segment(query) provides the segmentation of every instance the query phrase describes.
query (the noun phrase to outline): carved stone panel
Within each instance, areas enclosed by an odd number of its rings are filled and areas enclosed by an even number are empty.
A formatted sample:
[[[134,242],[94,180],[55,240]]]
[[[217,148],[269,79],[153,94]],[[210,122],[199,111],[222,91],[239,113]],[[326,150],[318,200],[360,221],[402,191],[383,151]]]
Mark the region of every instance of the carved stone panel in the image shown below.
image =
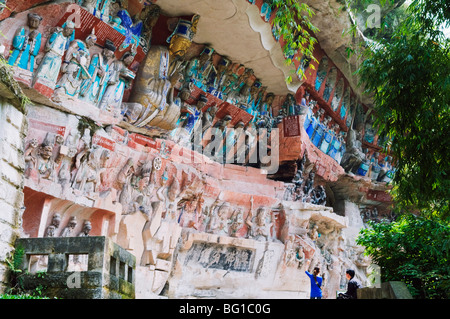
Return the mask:
[[[226,246],[208,243],[194,243],[188,252],[185,262],[186,265],[198,264],[205,268],[219,269],[224,270],[242,272],[251,272],[254,259],[254,250],[235,247],[228,247]]]

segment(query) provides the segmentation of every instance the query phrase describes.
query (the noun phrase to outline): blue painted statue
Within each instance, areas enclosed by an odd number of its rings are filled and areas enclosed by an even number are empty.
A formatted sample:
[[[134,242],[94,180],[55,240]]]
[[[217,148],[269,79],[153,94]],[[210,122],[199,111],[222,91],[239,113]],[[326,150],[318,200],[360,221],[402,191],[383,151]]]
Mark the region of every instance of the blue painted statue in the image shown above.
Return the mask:
[[[335,159],[336,154],[340,147],[340,143],[338,129],[339,131],[339,125],[337,124],[335,124],[333,128],[332,136],[327,152],[327,156],[328,154],[331,158]]]
[[[59,79],[55,88],[55,95],[54,100],[57,100],[59,94],[66,94],[73,97],[77,97],[80,89],[81,83],[90,76],[87,68],[90,62],[90,53],[89,49],[95,45],[97,38],[94,34],[90,34],[85,41],[75,39],[77,40],[72,41],[66,53],[61,69],[62,75],[60,79]]]
[[[333,124],[331,127],[325,130],[322,142],[321,141],[319,149],[324,153],[327,154],[330,146],[333,139],[334,133]],[[332,118],[328,118],[329,121]]]
[[[91,78],[86,80],[82,83],[80,94],[80,99],[89,103],[97,105],[101,101],[109,80],[110,73],[108,72],[109,68],[108,62],[114,55],[116,48],[112,42],[106,39],[105,46],[103,49],[101,54],[93,54],[90,65],[88,71]]]
[[[125,90],[130,86],[130,82],[135,78],[135,74],[128,68],[134,60],[135,52],[128,51],[123,54],[120,60],[114,60],[111,65],[109,69],[108,84],[104,94],[99,105],[99,109],[105,109],[109,111],[113,111],[122,113],[121,106]]]
[[[53,88],[55,87],[62,63],[62,58],[69,47],[70,42],[73,41],[75,24],[71,21],[67,21],[62,27],[57,27],[48,40],[45,49],[46,52],[41,62],[34,75],[34,82],[38,80],[47,86]]]
[[[336,153],[335,159],[337,163],[341,163],[342,158],[346,151],[346,137],[347,133],[343,131],[339,133],[340,148]]]
[[[14,38],[12,43],[13,51],[8,61],[8,65],[15,65],[23,69],[33,72],[35,65],[35,58],[39,52],[41,46],[41,42],[42,36],[38,29],[42,20],[42,17],[34,13],[28,13],[28,25],[21,28],[17,30]]]
[[[267,22],[269,21],[272,13],[272,8],[269,0],[264,0],[262,5],[261,8],[261,13],[260,13],[263,18],[264,16],[264,20]]]
[[[312,138],[312,142],[316,147],[320,147],[320,145],[321,143],[326,130],[329,119],[329,117],[325,117],[327,118],[324,118],[323,122],[318,124],[316,128]]]
[[[377,181],[381,168],[378,162],[379,154],[380,153],[375,152],[371,160],[371,173],[369,177],[370,177],[372,181]]]
[[[357,174],[362,176],[366,176],[370,166],[370,161],[368,151],[367,149],[363,149],[363,153],[365,153],[365,158],[361,163],[357,170]]]
[[[125,35],[125,41],[121,44],[120,49],[122,50],[126,49],[129,45],[133,45],[138,46],[140,41],[140,37],[143,29],[143,24],[141,20],[135,23],[129,14],[127,10],[118,10],[117,16],[121,21],[118,27],[118,31]]]

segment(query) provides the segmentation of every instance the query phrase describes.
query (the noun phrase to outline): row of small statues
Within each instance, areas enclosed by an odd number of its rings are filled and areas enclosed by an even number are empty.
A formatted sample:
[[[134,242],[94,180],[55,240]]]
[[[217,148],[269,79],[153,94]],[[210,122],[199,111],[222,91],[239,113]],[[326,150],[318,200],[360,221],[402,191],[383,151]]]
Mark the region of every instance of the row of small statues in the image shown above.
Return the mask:
[[[67,226],[63,228],[58,236],[56,231],[59,229],[61,221],[61,216],[59,213],[55,213],[52,217],[51,223],[46,229],[44,237],[77,237],[74,235],[74,230],[77,225],[77,220],[75,216],[71,216],[69,222],[68,220]],[[80,237],[85,237],[89,236],[92,226],[89,220],[84,221],[82,229],[77,236]]]
[[[8,63],[30,71],[32,75],[32,87],[38,83],[54,89],[53,101],[60,102],[63,95],[93,104],[100,108],[120,113],[123,95],[136,75],[128,69],[134,60],[136,53],[135,45],[128,51],[124,53],[120,59],[115,58],[116,47],[113,42],[107,39],[101,53],[95,50],[97,39],[94,31],[83,40],[75,39],[75,23],[69,20],[60,27],[56,27],[46,42],[44,55],[37,68],[35,60],[40,48],[42,35],[38,30],[42,17],[34,13],[28,13],[28,25],[18,29],[14,38],[11,52]]]
[[[111,26],[117,31],[126,37],[125,41],[121,44],[121,49],[125,49],[128,45],[142,46],[145,50],[150,45],[151,35],[151,30],[160,14],[161,8],[153,3],[145,2],[142,10],[133,16],[131,16],[128,9],[129,5],[127,0],[74,0],[74,2],[85,9],[93,15]]]
[[[306,132],[312,143],[324,153],[331,157],[344,168],[347,172],[363,176],[367,176],[374,181],[385,182],[389,182],[392,180],[395,170],[392,165],[392,156],[387,156],[379,163],[380,154],[377,152],[369,153],[368,149],[362,147],[361,130],[349,129],[349,134],[347,137],[347,132],[341,130],[339,124],[333,123],[330,116],[324,116],[325,110],[319,107],[314,114],[314,112],[317,102],[309,99],[309,94],[302,102],[308,105],[308,109],[305,117],[304,126]],[[371,138],[370,141],[366,138],[367,142],[374,141]],[[373,137],[371,132],[369,135]]]
[[[375,207],[371,208],[368,208],[361,211],[360,215],[363,222],[366,223],[369,221],[373,221],[378,223],[383,221],[392,222],[396,220],[397,219],[397,215],[392,211],[387,215],[380,217],[378,211],[379,210]]]
[[[238,64],[233,64],[230,60],[225,57],[221,57],[216,67],[213,62],[214,58],[214,48],[206,47],[199,56],[186,61],[175,60],[172,73],[176,73],[174,83],[179,88],[182,105],[181,110],[185,117],[180,120],[186,124],[186,120],[190,123],[188,127],[189,133],[193,130],[194,122],[198,119],[200,111],[205,105],[207,101],[202,101],[202,96],[198,102],[202,105],[191,106],[184,102],[189,98],[184,97],[185,92],[192,91],[192,86],[196,86],[205,92],[231,104],[235,105],[244,110],[252,116],[251,122],[246,125],[255,128],[266,128],[269,135],[272,128],[277,126],[283,117],[296,114],[294,110],[299,108],[293,96],[288,94],[278,116],[274,118],[272,109],[272,105],[275,98],[273,93],[266,93],[267,88],[263,86],[259,80],[254,78],[253,70]],[[208,108],[208,113],[215,113],[214,107],[218,107],[218,105],[214,105]],[[203,133],[208,127],[203,125]],[[242,126],[244,122],[237,125]]]
[[[380,164],[379,159],[379,153],[375,152],[371,155],[367,153],[367,149],[363,149],[363,151],[366,155],[364,160],[361,164],[357,171],[357,175],[365,176],[369,177],[372,181],[384,182],[388,183],[392,181],[395,173],[395,167],[392,166],[392,157],[388,156],[384,157]]]
[[[312,143],[324,153],[328,155],[340,164],[343,156],[346,150],[346,132],[341,130],[339,124],[333,123],[330,116],[323,116],[325,112],[323,108],[319,108],[314,114],[313,111],[317,103],[316,101],[309,101],[307,113],[305,117],[304,126],[306,132]],[[322,116],[324,120],[321,120]]]
[[[112,112],[116,117],[124,114],[122,102],[125,90],[130,87],[135,75],[129,68],[133,62],[136,54],[136,44],[131,45],[131,49],[125,52],[120,59],[115,59],[116,46],[108,39],[100,53],[96,47],[97,37],[94,30],[85,40],[75,39],[75,23],[69,20],[61,27],[56,27],[54,32],[49,37],[45,46],[45,53],[37,68],[35,60],[40,48],[42,35],[38,30],[43,17],[29,12],[27,25],[18,29],[14,38],[12,51],[9,57],[8,63],[30,71],[32,75],[32,86],[38,82],[54,89],[53,101],[59,102],[68,97],[80,100]],[[212,62],[212,48],[206,48],[199,57],[181,63],[176,69],[177,73],[184,78],[186,83],[195,84],[209,93],[219,94],[221,98],[241,107],[253,116],[250,126],[267,128],[268,132],[281,121],[282,117],[291,114],[296,104],[292,95],[288,96],[276,120],[272,115],[271,105],[275,97],[273,93],[266,93],[260,82],[256,80],[252,83],[253,71],[242,66],[233,69],[230,61],[222,57],[216,69]],[[198,112],[192,107],[185,107],[185,111],[193,110],[193,116],[198,118]]]
[[[207,103],[207,99],[205,95],[201,95],[195,105],[191,105],[185,102],[190,96],[190,90],[184,87],[180,93],[181,102],[181,115],[177,124],[177,128],[170,132],[169,138],[180,145],[197,151],[217,161],[230,162],[241,164],[245,164],[249,162],[249,154],[256,144],[258,137],[258,132],[254,122],[251,122],[246,125],[241,121],[234,125],[233,130],[228,130],[230,124],[233,119],[231,115],[226,115],[214,122],[217,111],[217,105],[213,104],[204,112],[202,110]],[[237,150],[232,148],[241,141]],[[267,135],[271,134],[267,131],[265,131]],[[237,159],[242,157],[242,161]],[[211,142],[215,140],[215,144]]]
[[[236,237],[244,237],[251,238],[262,241],[276,241],[276,236],[274,226],[274,220],[271,211],[265,207],[259,207],[254,213],[253,206],[253,199],[252,197],[250,211],[247,217],[244,219],[244,209],[239,207],[233,210],[230,204],[225,202],[219,206],[215,202],[211,208],[205,210],[200,218],[200,222],[206,225],[204,232],[225,236]],[[238,235],[244,226],[248,227],[248,232],[243,236]]]

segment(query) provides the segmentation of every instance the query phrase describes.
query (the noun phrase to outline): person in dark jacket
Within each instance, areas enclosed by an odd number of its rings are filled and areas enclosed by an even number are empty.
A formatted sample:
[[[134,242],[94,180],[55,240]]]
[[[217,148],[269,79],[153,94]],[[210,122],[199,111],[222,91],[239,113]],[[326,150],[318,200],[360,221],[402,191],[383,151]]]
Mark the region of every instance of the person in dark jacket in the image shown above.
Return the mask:
[[[339,293],[337,299],[357,299],[357,289],[361,288],[362,286],[360,282],[355,278],[354,279],[355,273],[355,271],[349,268],[346,272],[346,277],[349,281],[347,287],[347,291],[344,293]]]

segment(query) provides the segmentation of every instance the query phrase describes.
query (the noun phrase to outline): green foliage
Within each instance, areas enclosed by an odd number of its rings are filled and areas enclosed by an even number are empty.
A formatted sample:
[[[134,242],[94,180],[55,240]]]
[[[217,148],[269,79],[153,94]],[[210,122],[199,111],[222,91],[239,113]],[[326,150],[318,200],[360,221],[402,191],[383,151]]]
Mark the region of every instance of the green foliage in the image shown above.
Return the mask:
[[[450,218],[449,200],[450,196],[450,159],[449,155],[450,135],[450,42],[439,30],[443,23],[450,23],[449,14],[446,10],[445,1],[436,1],[430,8],[429,1],[415,0],[408,9],[408,18],[402,22],[389,39],[381,39],[376,44],[368,46],[363,55],[364,59],[358,73],[367,93],[374,94],[374,108],[377,119],[375,125],[379,127],[379,133],[391,140],[391,152],[397,160],[396,166],[397,170],[393,183],[394,187],[392,193],[397,204],[396,209],[406,211],[419,210],[425,213],[437,214],[444,218]]]
[[[12,294],[2,294],[1,296],[0,294],[0,299],[50,299],[49,297],[39,296],[27,294],[22,294],[18,295]]]
[[[450,298],[450,224],[434,216],[422,217],[424,216],[404,215],[399,221],[392,223],[370,223],[370,228],[362,229],[356,243],[366,247],[366,254],[372,257],[374,263],[381,267],[381,281],[402,281],[407,284],[413,296],[417,298],[438,299],[445,299]]]
[[[10,276],[9,280],[10,284],[10,288],[6,290],[7,293],[3,295],[0,295],[0,299],[49,299],[45,295],[45,289],[47,288],[42,285],[38,285],[34,290],[28,291],[24,289],[23,282],[23,275],[27,275],[27,272],[23,272],[21,268],[25,254],[25,250],[21,247],[17,246],[11,258],[7,258],[6,261],[9,268]],[[35,273],[37,278],[45,278],[47,272],[44,271]]]
[[[6,292],[13,294],[17,294],[22,292],[22,282],[21,277],[23,274],[21,267],[25,253],[24,249],[20,246],[15,249],[14,253],[11,257],[6,259],[7,264],[9,268],[10,282],[10,288]]]
[[[359,24],[358,26],[366,37],[374,40],[385,39],[390,39],[398,25],[406,19],[406,6],[404,6],[405,0],[353,0],[349,2],[348,0],[350,9],[358,19]],[[369,5],[377,5],[380,9],[380,27],[372,27],[368,25],[369,21],[373,21],[370,18],[374,12],[368,10]]]
[[[283,52],[286,58],[286,63],[289,64],[295,63],[292,59],[293,55],[298,52],[301,54],[295,58],[298,60],[303,57],[303,58],[318,62],[313,56],[314,46],[317,42],[317,41],[312,34],[320,31],[311,23],[311,19],[314,13],[308,5],[297,0],[269,0],[272,10],[277,10],[273,20],[274,30],[274,34],[278,37],[282,38],[285,43],[283,47]],[[301,78],[306,77],[302,68],[298,68],[297,75]],[[286,80],[288,83],[292,81],[292,77],[290,75]]]
[[[7,258],[6,261],[10,270],[14,273],[20,273],[23,271],[19,268],[22,264],[25,253],[24,248],[20,246],[19,246],[15,249],[14,253],[11,258]]]
[[[13,103],[14,106],[19,109],[20,112],[26,114],[26,110],[25,106],[28,104],[32,104],[31,100],[24,94],[20,86],[13,76],[14,72],[12,66],[9,65],[2,55],[0,57],[0,82],[8,88],[17,98],[20,103]],[[1,32],[0,33],[2,36]]]

